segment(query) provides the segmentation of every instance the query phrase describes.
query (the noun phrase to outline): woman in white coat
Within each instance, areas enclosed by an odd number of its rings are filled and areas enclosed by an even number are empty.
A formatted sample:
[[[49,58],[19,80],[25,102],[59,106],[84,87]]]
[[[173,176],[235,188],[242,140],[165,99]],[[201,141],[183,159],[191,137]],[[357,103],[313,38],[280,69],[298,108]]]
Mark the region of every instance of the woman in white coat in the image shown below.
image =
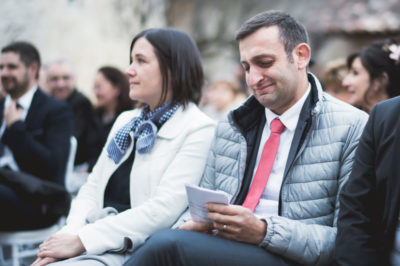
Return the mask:
[[[142,243],[151,234],[161,229],[171,227],[187,205],[184,185],[188,183],[195,184],[199,182],[205,163],[207,152],[214,134],[215,123],[200,111],[196,105],[200,99],[203,82],[203,71],[198,50],[192,39],[185,33],[172,29],[150,29],[139,33],[131,42],[131,63],[126,72],[129,78],[130,88],[130,98],[139,102],[141,108],[122,113],[117,119],[111,131],[106,144],[92,172],[74,200],[64,228],[41,244],[37,260],[32,265],[37,266],[44,265],[60,260],[56,265],[120,265],[129,257],[129,253]]]

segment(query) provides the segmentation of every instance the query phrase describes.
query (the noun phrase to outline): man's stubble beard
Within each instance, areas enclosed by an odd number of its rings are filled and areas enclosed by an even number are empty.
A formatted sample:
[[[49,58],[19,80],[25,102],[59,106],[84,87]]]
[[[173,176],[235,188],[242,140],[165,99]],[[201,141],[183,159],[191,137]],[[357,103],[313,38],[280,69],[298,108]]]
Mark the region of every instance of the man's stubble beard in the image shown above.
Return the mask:
[[[5,92],[11,96],[13,98],[22,96],[28,89],[29,81],[28,73],[25,73],[25,74],[22,81],[20,82],[14,77],[5,77],[7,78],[2,77],[2,81],[3,88]],[[10,80],[5,86],[5,82],[3,80],[6,80],[4,79],[8,79]],[[10,83],[14,83],[11,86],[10,85],[9,87]]]

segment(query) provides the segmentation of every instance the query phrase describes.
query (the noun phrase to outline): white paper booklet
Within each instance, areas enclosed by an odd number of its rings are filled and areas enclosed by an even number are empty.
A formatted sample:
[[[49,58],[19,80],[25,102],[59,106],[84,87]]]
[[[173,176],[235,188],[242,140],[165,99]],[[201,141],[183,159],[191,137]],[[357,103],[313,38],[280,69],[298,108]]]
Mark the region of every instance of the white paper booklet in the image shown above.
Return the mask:
[[[207,209],[205,208],[205,204],[210,202],[214,203],[229,204],[229,199],[227,193],[220,191],[216,191],[189,184],[186,184],[186,191],[189,205],[189,209],[191,216],[192,220],[196,222],[212,222],[207,217]]]

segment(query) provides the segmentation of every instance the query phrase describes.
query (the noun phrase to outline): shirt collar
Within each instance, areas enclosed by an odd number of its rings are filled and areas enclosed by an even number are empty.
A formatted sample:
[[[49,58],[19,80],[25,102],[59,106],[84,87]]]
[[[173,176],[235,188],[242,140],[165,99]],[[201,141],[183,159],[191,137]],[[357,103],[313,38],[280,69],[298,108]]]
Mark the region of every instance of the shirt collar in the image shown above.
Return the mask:
[[[34,95],[37,90],[37,85],[35,85],[30,89],[23,95],[17,100],[17,102],[23,109],[24,110],[28,110],[30,106]],[[7,95],[5,99],[5,106],[8,106],[11,102],[11,96],[9,95]]]
[[[302,107],[308,96],[310,92],[311,88],[311,86],[309,82],[307,90],[301,98],[291,107],[287,110],[281,115],[280,116],[276,114],[269,109],[265,107],[265,112],[266,120],[269,126],[273,119],[277,118],[281,119],[280,120],[288,130],[293,131],[294,131],[297,125]]]

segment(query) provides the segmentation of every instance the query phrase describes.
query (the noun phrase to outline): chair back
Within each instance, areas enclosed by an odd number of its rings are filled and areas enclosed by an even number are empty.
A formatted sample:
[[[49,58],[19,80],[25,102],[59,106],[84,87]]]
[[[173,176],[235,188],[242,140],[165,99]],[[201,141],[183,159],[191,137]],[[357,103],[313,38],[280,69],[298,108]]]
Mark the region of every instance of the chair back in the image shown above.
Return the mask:
[[[10,232],[0,232],[0,265],[8,265],[17,266],[29,264],[35,259],[39,251],[38,244],[42,243],[46,238],[52,235],[62,228],[65,223],[65,217],[61,217],[57,223],[49,227],[41,229],[20,231]],[[9,256],[6,256],[5,251],[5,247],[9,246],[11,249]]]
[[[36,256],[38,252],[38,244],[42,243],[45,239],[60,230],[65,223],[65,217],[61,217],[57,223],[49,227],[41,229],[9,232],[0,232],[0,265],[9,265],[18,266],[22,264],[26,265],[26,260]],[[74,164],[77,148],[77,141],[75,137],[71,135],[70,142],[70,150],[68,155],[68,159],[65,172],[65,184],[67,188],[68,180],[73,174]],[[6,246],[11,247],[11,251],[10,258],[6,258],[5,249]]]
[[[74,165],[77,149],[77,141],[75,137],[73,136],[71,136],[70,141],[70,149],[67,163],[66,167],[65,176],[65,180],[67,180],[68,176],[72,175],[74,170]]]

